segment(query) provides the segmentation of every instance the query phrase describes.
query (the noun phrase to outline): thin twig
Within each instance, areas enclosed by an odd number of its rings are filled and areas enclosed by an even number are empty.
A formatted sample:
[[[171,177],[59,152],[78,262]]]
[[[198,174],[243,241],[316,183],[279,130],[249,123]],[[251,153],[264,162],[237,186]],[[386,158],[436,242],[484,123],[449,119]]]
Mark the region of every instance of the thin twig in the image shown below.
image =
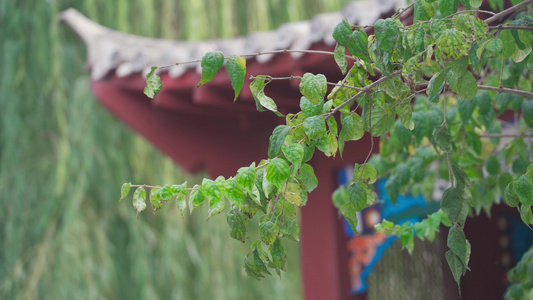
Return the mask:
[[[447,98],[445,94],[443,100],[443,105],[444,123],[443,123],[446,129],[447,130],[448,130],[447,117]],[[449,177],[450,182],[453,186],[453,178],[451,161],[449,152],[446,152],[447,161]]]
[[[452,19],[453,16],[461,14],[470,12],[483,13],[494,15],[496,15],[497,14],[491,11],[483,10],[463,10],[458,12],[457,12],[453,14],[447,16],[447,17],[440,19],[443,20],[448,20]]]
[[[404,8],[400,8],[395,15],[392,16],[392,18],[397,19],[399,19],[401,15],[410,9],[413,8],[415,3],[414,2],[412,3],[408,6]]]
[[[277,50],[267,51],[263,52],[259,51],[255,53],[240,54],[241,57],[254,57],[262,55],[276,54],[287,53],[296,53],[317,54],[334,55],[334,52],[329,51],[313,50],[297,50],[283,49],[281,50]],[[169,65],[159,66],[158,69],[163,69],[185,64],[198,63],[202,61],[202,59],[193,60],[182,62],[178,62],[174,64]],[[356,60],[357,59],[350,55],[345,55],[345,57],[352,60]],[[227,59],[231,56],[225,56],[224,59]]]
[[[269,76],[265,77],[257,77],[253,75],[249,77],[250,81],[255,79],[268,81],[277,80],[285,80],[302,79],[302,76],[290,75],[292,76],[282,77],[273,77]],[[331,82],[327,82],[327,85],[335,86],[344,87],[360,91],[362,90],[362,88],[346,85]]]
[[[372,133],[372,121],[371,117],[372,105],[371,93],[369,92],[368,91],[369,107],[369,131],[371,142],[371,146],[364,163],[365,164],[367,163],[369,159],[372,154],[374,146],[374,139]],[[364,169],[364,164],[363,167]]]
[[[136,188],[140,187],[154,189],[160,189],[163,187],[159,186],[153,186],[144,184],[140,185],[132,185],[134,184],[130,185],[130,187],[138,187]],[[195,190],[199,190],[199,188],[187,188],[184,190],[190,191]]]
[[[499,79],[500,81],[499,88],[503,88],[503,80],[504,64],[504,58],[502,55],[501,66]]]
[[[533,92],[529,92],[521,90],[502,87],[495,87],[480,85],[476,87],[480,90],[493,91],[502,93],[506,93],[519,95],[530,98],[533,98]],[[416,83],[417,88],[418,87],[425,87],[429,85],[427,82]]]
[[[355,63],[346,74],[341,82],[341,87],[335,91],[335,93],[333,95],[332,100],[335,100],[338,94],[338,93],[342,88],[345,84],[354,67],[355,67]]]

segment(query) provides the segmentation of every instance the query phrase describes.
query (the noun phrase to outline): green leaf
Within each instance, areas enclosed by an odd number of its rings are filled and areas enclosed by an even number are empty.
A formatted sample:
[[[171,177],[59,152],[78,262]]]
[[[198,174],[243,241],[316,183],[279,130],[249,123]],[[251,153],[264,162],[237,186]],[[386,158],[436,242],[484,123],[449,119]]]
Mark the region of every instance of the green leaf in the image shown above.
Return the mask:
[[[463,207],[463,200],[459,191],[453,187],[449,187],[443,194],[441,204],[441,208],[448,216],[450,222],[455,223],[459,220],[459,216]]]
[[[512,94],[506,93],[499,93],[496,97],[496,103],[499,107],[499,115],[503,114],[507,109],[508,105],[511,103],[513,96]]]
[[[522,103],[521,110],[522,108],[522,116],[525,122],[529,127],[533,127],[533,100],[529,99],[528,100],[524,100]]]
[[[381,83],[379,87],[383,91],[389,96],[394,99],[402,99],[404,98],[410,94],[410,88],[398,77],[394,77],[396,78],[388,79],[386,80]]]
[[[527,62],[527,66],[530,72],[533,72],[533,54],[530,54]]]
[[[347,48],[353,56],[357,57],[367,62],[370,62],[370,59],[368,49],[368,40],[367,35],[365,31],[361,29],[357,29],[353,32],[349,22],[344,18],[340,23],[335,26],[333,33],[333,37],[337,42],[338,44]]]
[[[337,44],[335,49],[334,52],[334,57],[335,61],[339,67],[343,75],[345,75],[347,71],[347,60],[345,55],[346,51],[346,47],[343,46],[339,44]]]
[[[397,23],[394,19],[388,18],[384,20],[381,19],[375,22],[374,28],[376,39],[377,44],[380,50],[386,52],[391,53],[396,45],[398,37],[400,36],[400,31]]]
[[[298,179],[304,186],[305,191],[310,193],[311,192],[318,186],[318,181],[313,169],[313,167],[308,164],[303,164],[301,168],[297,177]]]
[[[174,185],[170,186],[170,188],[172,192],[172,196],[176,198],[176,203],[177,207],[182,214],[183,215],[186,209],[187,205],[186,199],[187,189],[186,191],[187,182],[184,183],[180,185]]]
[[[457,11],[459,7],[459,0],[438,0],[438,6],[441,13],[442,17],[446,17],[457,12]]]
[[[287,182],[287,187],[284,194],[285,198],[284,199],[289,202],[299,207],[301,207],[304,203],[304,199],[302,199],[302,192],[301,188],[299,184],[294,182],[289,182],[288,184]]]
[[[348,141],[357,140],[361,139],[364,134],[364,122],[362,118],[356,113],[351,113],[350,115],[344,116],[341,120],[342,128],[339,137],[339,150],[342,154],[344,147],[344,142]]]
[[[455,60],[468,55],[471,46],[470,41],[467,36],[465,32],[460,31],[456,29],[448,29],[442,33],[440,37],[437,39],[436,44],[435,56],[438,61],[445,61],[449,59]],[[448,0],[440,0],[443,1],[450,1]]]
[[[234,204],[235,204],[237,208],[242,209],[243,204],[245,195],[244,194],[243,187],[237,183],[235,178],[230,178],[226,180],[225,185],[225,194],[228,200]]]
[[[364,184],[356,182],[356,183],[351,184],[348,188],[349,202],[349,204],[355,208],[355,210],[360,211],[367,207],[367,194],[366,190],[363,186]]]
[[[487,160],[485,164],[486,169],[489,174],[492,175],[496,175],[500,173],[501,169],[500,161],[493,155],[490,155]]]
[[[135,191],[133,195],[133,206],[137,213],[138,214],[146,209],[146,204],[145,200],[146,196],[146,192],[144,188],[142,187],[138,187]]]
[[[334,156],[336,153],[338,148],[338,144],[336,136],[332,133],[330,131],[330,133],[324,136],[320,139],[318,141],[316,144],[317,149],[318,149],[324,153],[327,157]]]
[[[159,192],[160,194],[161,201],[166,201],[170,200],[173,196],[173,192],[172,188],[168,185],[166,185],[162,187]]]
[[[240,186],[246,191],[247,191],[249,195],[252,195],[252,193],[256,176],[255,162],[254,162],[248,167],[243,167],[239,169],[237,174],[235,178],[236,183]]]
[[[504,191],[507,186],[513,179],[512,175],[508,172],[502,172],[504,173],[500,174],[498,181],[498,186],[499,184],[500,191]]]
[[[305,73],[301,80],[299,87],[301,92],[309,101],[313,103],[317,103],[325,97],[327,90],[327,81],[325,76],[321,74],[315,75],[311,73]]]
[[[480,7],[483,1],[484,0],[469,0],[470,4],[472,8],[476,9]]]
[[[405,186],[409,184],[411,177],[411,171],[409,165],[405,163],[402,163],[397,166],[395,171],[395,176],[397,184],[401,186]]]
[[[224,54],[219,51],[217,52],[209,52],[204,55],[201,62],[201,66],[202,72],[201,79],[197,86],[198,87],[206,83],[210,82],[222,66],[224,61]]]
[[[267,80],[260,78],[269,78],[264,75],[260,75],[252,81],[250,85],[250,89],[255,100],[258,111],[264,111],[265,108],[273,112],[280,117],[284,115],[277,111],[277,106],[273,99],[265,95],[264,89],[268,82]]]
[[[512,56],[511,57],[515,63],[518,63],[524,60],[530,54],[532,50],[532,46],[527,44],[525,49],[516,49]]]
[[[285,139],[289,133],[290,129],[290,126],[286,125],[280,125],[275,128],[271,137],[269,146],[268,151],[268,155],[271,159],[277,156],[281,153],[281,149],[284,143]]]
[[[282,235],[291,239],[297,242],[299,242],[300,229],[298,223],[294,218],[284,215],[281,220],[282,220],[280,224],[280,231]]]
[[[340,186],[333,192],[332,197],[332,201],[334,205],[337,209],[341,209],[341,208],[345,203],[349,202],[349,196],[347,191],[345,187],[344,186]]]
[[[520,216],[524,224],[531,228],[529,225],[533,224],[533,216],[531,208],[529,205],[522,205],[520,208]]]
[[[503,197],[506,204],[512,207],[517,207],[519,203],[519,199],[515,191],[515,182],[511,181],[507,186],[504,191]]]
[[[277,238],[274,242],[270,247],[270,253],[272,258],[272,262],[276,268],[280,269],[284,271],[285,271],[285,265],[287,257],[286,256],[286,250],[281,238]]]
[[[257,173],[258,179],[261,174],[262,178],[260,182],[260,186],[263,191],[264,196],[268,199],[271,199],[277,192],[277,187],[272,182],[267,179],[267,173],[265,170],[261,170],[261,171]]]
[[[225,186],[225,180],[223,176],[218,176],[215,181],[207,179],[202,180],[202,190],[205,196],[209,201],[209,208],[208,215],[207,219],[208,219],[224,210],[225,206],[224,196]]]
[[[438,125],[440,126],[435,127],[433,131],[433,137],[436,143],[442,151],[447,152],[449,152],[448,153],[452,151],[452,138],[447,128],[443,125]]]
[[[306,97],[302,96],[300,100],[300,107],[305,118],[315,116],[322,114],[324,104],[322,99],[317,102],[318,103],[313,103],[306,98]]]
[[[163,84],[159,76],[155,74],[155,70],[157,70],[157,66],[153,66],[150,71],[146,76],[146,86],[144,90],[144,94],[150,98],[153,99],[157,93],[161,90]]]
[[[227,222],[230,228],[230,236],[235,239],[239,240],[245,244],[246,230],[247,232],[248,219],[237,207],[233,207],[227,214]]]
[[[479,113],[482,115],[486,115],[492,107],[490,95],[486,92],[483,92],[478,94],[475,98],[475,102],[478,107]]]
[[[454,254],[451,250],[450,250],[445,253],[445,255],[446,259],[451,271],[454,278],[459,287],[460,287],[460,280],[465,270],[465,267],[458,256]]]
[[[450,249],[461,261],[466,268],[467,265],[467,243],[465,235],[462,229],[458,226],[452,226],[449,231],[447,242],[447,244]]]
[[[429,86],[429,101],[432,102],[438,102],[438,100],[440,93],[441,93],[444,86],[444,82],[446,78],[446,74],[443,72],[439,73],[434,74],[430,81]]]
[[[381,106],[374,106],[371,110],[372,113],[367,113],[366,121],[367,128],[370,123],[372,130],[372,136],[380,136],[389,132],[394,125],[395,119],[395,114],[393,113],[388,114]],[[370,114],[371,114],[371,122],[369,122]]]
[[[502,48],[502,56],[506,59],[510,58],[514,53],[516,50],[516,43],[510,31],[508,30],[503,30],[500,35],[499,38],[502,42],[502,44],[506,46]]]
[[[352,179],[352,181],[357,182],[361,180],[366,183],[369,184],[373,184],[376,182],[377,178],[377,171],[375,167],[371,164],[367,163],[360,165],[356,163],[354,167],[354,173]]]
[[[253,259],[248,259],[249,254],[245,256],[244,261],[244,268],[247,275],[254,278],[259,280],[265,276],[261,273],[265,273],[270,274],[267,269],[260,257],[258,253],[258,251],[254,251],[253,254]]]
[[[516,112],[518,112],[521,108],[523,101],[523,96],[519,95],[513,95],[512,99],[511,100],[511,109],[512,109]]]
[[[124,183],[121,188],[121,196],[120,200],[124,199],[129,193],[131,185],[131,181],[130,183]]]
[[[245,198],[243,203],[243,207],[241,211],[251,219],[257,212],[259,210],[259,206],[251,199],[249,198]]]
[[[415,125],[413,120],[412,119],[412,110],[410,101],[404,101],[401,105],[397,106],[396,111],[401,122],[408,130],[413,130]]]
[[[463,122],[463,124],[466,124],[470,119],[474,110],[475,106],[473,102],[469,100],[461,98],[458,101],[458,110],[461,118]]]
[[[276,239],[279,229],[278,225],[270,220],[259,225],[259,234],[260,240],[264,242],[265,244],[270,245],[274,243]]]
[[[230,78],[235,94],[234,100],[235,102],[239,95],[244,83],[244,80],[246,72],[246,61],[243,57],[234,54],[229,57],[226,64],[226,69]]]
[[[343,217],[344,217],[351,227],[354,233],[357,233],[357,226],[358,222],[357,217],[357,210],[353,204],[349,202],[346,202],[348,203],[343,204],[340,210],[341,213]]]
[[[429,223],[425,220],[423,220],[423,221],[415,223],[414,229],[415,227],[415,233],[417,237],[418,237],[423,241],[427,231],[428,231]]]
[[[201,208],[205,200],[205,197],[201,189],[201,185],[196,184],[191,191],[191,192],[189,196],[189,205],[190,213],[192,213],[194,209]]]
[[[522,204],[529,207],[533,205],[533,198],[532,200],[533,194],[533,185],[527,175],[523,174],[525,175],[522,175],[516,180],[515,185],[515,192],[519,199]]]
[[[457,89],[455,92],[460,96],[467,99],[472,100],[477,94],[478,88],[477,90],[477,85],[476,81],[474,77],[470,71],[466,71],[460,78],[457,83]]]
[[[296,173],[299,169],[303,161],[305,150],[303,145],[296,143],[291,144],[282,150],[287,160],[292,164],[292,168],[291,170],[292,174],[296,174]]]
[[[391,176],[387,181],[385,184],[385,190],[391,202],[394,204],[396,203],[398,195],[399,195],[399,185],[398,185],[394,176]]]
[[[503,43],[501,39],[498,38],[494,38],[488,41],[490,42],[488,44],[487,42],[486,49],[489,53],[491,55],[494,57],[498,57],[502,51],[503,47]]]
[[[452,164],[452,171],[455,181],[455,188],[459,191],[463,191],[467,185],[470,185],[470,181],[468,175],[460,167],[453,163]]]
[[[150,194],[150,202],[152,205],[153,210],[154,214],[160,209],[162,205],[161,198],[161,189],[159,188],[152,188]]]
[[[460,3],[463,4],[465,10],[471,10],[472,8],[470,2],[470,0],[460,0]]]
[[[273,158],[268,164],[267,170],[266,179],[273,184],[280,190],[281,190],[283,186],[289,177],[290,171],[289,163],[285,160],[281,158]]]
[[[308,138],[312,140],[316,140],[322,138],[326,133],[326,123],[323,117],[321,116],[315,116],[307,118],[306,118],[303,123],[304,131]]]

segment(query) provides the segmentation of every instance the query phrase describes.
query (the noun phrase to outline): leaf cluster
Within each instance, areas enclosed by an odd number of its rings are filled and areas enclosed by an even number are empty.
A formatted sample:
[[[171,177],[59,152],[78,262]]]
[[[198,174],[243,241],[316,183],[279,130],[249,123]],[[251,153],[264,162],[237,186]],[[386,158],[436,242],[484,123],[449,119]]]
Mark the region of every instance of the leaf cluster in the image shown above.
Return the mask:
[[[275,100],[268,96],[267,85],[278,79],[267,75],[252,76],[250,87],[258,111],[269,111],[286,120],[273,130],[268,149],[268,158],[240,169],[234,177],[208,179],[188,190],[185,184],[151,188],[150,199],[155,213],[165,201],[176,199],[179,211],[199,209],[207,199],[209,206],[208,219],[228,208],[227,219],[230,229],[230,236],[243,242],[247,239],[248,220],[259,215],[259,233],[245,258],[244,267],[249,276],[260,278],[274,270],[278,273],[285,269],[284,238],[298,241],[299,229],[295,210],[307,203],[307,195],[319,184],[309,161],[317,150],[329,157],[343,154],[345,143],[359,140],[366,134],[379,138],[379,154],[369,158],[374,146],[374,138],[367,159],[355,165],[352,180],[347,186],[339,187],[332,195],[333,204],[355,230],[357,223],[356,213],[378,201],[372,187],[379,177],[388,178],[384,189],[393,203],[400,194],[422,194],[426,199],[440,201],[441,209],[419,223],[396,225],[384,220],[375,229],[399,236],[403,246],[412,253],[414,236],[432,241],[441,223],[449,227],[446,258],[457,284],[468,269],[471,248],[463,230],[467,217],[476,215],[483,211],[489,214],[493,204],[501,201],[502,194],[507,204],[518,209],[524,223],[532,225],[533,179],[529,168],[533,115],[531,72],[533,68],[533,19],[527,6],[499,26],[489,26],[491,22],[510,15],[518,6],[512,7],[485,21],[479,19],[473,11],[481,5],[480,0],[419,0],[414,3],[414,23],[409,25],[401,22],[398,14],[375,22],[373,35],[343,19],[334,27],[333,38],[338,42],[332,55],[344,78],[336,83],[329,82],[323,74],[306,73],[301,77],[292,76],[285,79],[300,79],[300,112],[284,114],[279,111]],[[198,86],[208,83],[225,63],[237,99],[243,86],[246,70],[246,60],[240,55],[225,56],[220,52],[206,53],[201,62],[202,76]],[[162,87],[153,67],[147,78],[146,94],[152,98]],[[138,186],[133,198],[134,207],[139,213],[146,208],[144,186]],[[447,187],[439,191],[435,186],[444,181]],[[122,191],[123,198],[131,185],[126,184]],[[461,2],[466,11],[457,11]]]

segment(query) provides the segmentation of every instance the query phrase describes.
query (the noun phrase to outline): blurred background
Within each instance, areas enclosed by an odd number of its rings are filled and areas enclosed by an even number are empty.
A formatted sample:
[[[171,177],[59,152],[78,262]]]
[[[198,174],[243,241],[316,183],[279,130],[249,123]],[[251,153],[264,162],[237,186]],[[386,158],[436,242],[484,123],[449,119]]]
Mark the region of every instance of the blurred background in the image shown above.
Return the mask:
[[[116,120],[97,103],[90,90],[88,74],[84,70],[86,47],[70,30],[57,22],[58,13],[72,6],[99,24],[124,32],[153,37],[190,40],[244,35],[252,31],[273,29],[286,22],[309,19],[318,13],[341,10],[347,0],[84,0],[0,0],[0,187],[3,193],[0,199],[0,299],[301,299],[301,287],[298,244],[288,244],[288,265],[282,279],[272,277],[259,281],[246,277],[242,271],[242,261],[248,246],[230,238],[225,217],[220,215],[205,223],[206,211],[182,218],[172,204],[168,204],[155,216],[148,211],[137,217],[129,201],[118,202],[120,186],[125,182],[166,184],[187,181],[191,187],[203,174],[186,174],[142,139]]]

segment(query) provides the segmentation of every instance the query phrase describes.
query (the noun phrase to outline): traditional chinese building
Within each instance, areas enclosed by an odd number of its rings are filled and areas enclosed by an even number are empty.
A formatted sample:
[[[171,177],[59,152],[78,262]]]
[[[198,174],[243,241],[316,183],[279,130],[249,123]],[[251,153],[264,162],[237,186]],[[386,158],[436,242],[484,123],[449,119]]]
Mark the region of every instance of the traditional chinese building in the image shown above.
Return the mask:
[[[191,172],[206,170],[212,176],[233,176],[238,168],[267,157],[268,141],[273,129],[285,120],[269,112],[258,112],[246,78],[243,90],[235,103],[229,78],[225,72],[219,72],[210,83],[197,88],[201,76],[199,64],[173,64],[199,59],[208,51],[222,51],[225,55],[253,53],[284,49],[295,50],[320,50],[333,51],[335,44],[332,34],[334,26],[345,16],[351,24],[363,25],[372,24],[380,18],[386,18],[405,5],[405,0],[367,0],[350,3],[343,11],[318,15],[312,20],[285,24],[275,31],[257,32],[245,37],[190,42],[155,39],[130,35],[109,29],[91,21],[75,10],[64,11],[60,19],[69,25],[88,46],[87,68],[91,75],[91,87],[96,97],[110,112],[148,140],[182,167]],[[364,160],[370,148],[370,138],[367,134],[360,142],[346,144],[343,158],[328,158],[319,153],[311,161],[320,184],[309,196],[309,200],[301,213],[301,247],[302,273],[305,299],[366,299],[366,293],[352,293],[357,276],[362,272],[359,263],[368,263],[373,257],[362,258],[384,241],[383,237],[373,236],[367,240],[352,238],[345,230],[345,225],[331,202],[331,194],[339,184],[338,176],[345,167]],[[264,54],[247,60],[247,75],[300,76],[307,72],[324,74],[332,82],[343,79],[331,55],[300,53]],[[475,299],[492,299],[490,295],[502,295],[504,287],[500,275],[492,276],[486,273],[487,259],[499,261],[500,247],[484,240],[477,242],[475,236],[469,235],[474,253],[478,244],[486,250],[481,265],[481,280],[465,278],[463,290],[479,284],[497,286],[498,292],[477,293]],[[272,82],[265,92],[276,101],[280,113],[299,112],[299,80]],[[164,87],[153,101],[143,94],[146,74],[151,66],[172,65],[160,74]],[[443,299],[457,299],[457,289],[443,259]],[[499,234],[497,224],[481,218],[485,226],[483,230]],[[476,252],[471,261],[472,273],[477,272],[476,258],[483,256]],[[501,265],[491,265],[490,270],[502,275]],[[468,292],[463,292],[464,299],[470,299]],[[412,16],[412,12],[406,12],[405,18]],[[419,215],[428,211],[420,210]]]

